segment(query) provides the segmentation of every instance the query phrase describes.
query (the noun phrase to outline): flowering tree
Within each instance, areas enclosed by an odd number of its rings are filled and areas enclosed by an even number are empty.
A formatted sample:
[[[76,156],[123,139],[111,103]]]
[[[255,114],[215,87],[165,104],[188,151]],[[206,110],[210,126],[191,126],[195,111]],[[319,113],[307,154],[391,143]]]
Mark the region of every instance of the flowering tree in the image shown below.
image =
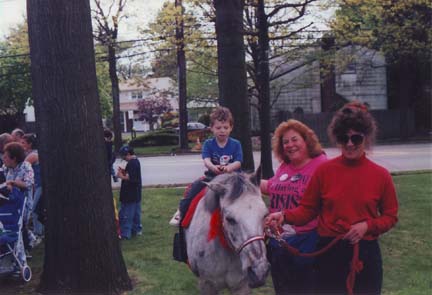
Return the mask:
[[[140,119],[148,122],[151,130],[153,130],[153,126],[158,120],[160,116],[167,112],[172,111],[171,105],[168,99],[164,97],[160,97],[156,95],[151,95],[146,98],[137,102],[138,110]]]

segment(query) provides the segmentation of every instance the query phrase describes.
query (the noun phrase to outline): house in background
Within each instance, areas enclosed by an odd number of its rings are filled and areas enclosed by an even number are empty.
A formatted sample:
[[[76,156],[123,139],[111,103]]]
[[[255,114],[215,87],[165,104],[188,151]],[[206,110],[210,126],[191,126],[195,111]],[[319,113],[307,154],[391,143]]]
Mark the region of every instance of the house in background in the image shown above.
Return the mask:
[[[127,80],[119,83],[120,93],[120,100],[121,122],[123,132],[130,132],[133,127],[135,131],[146,131],[150,130],[149,124],[139,118],[137,102],[152,95],[166,97],[169,101],[173,110],[174,111],[178,111],[178,98],[175,81],[168,77],[162,77],[160,78],[139,78]]]
[[[199,121],[200,117],[205,114],[210,114],[212,110],[218,106],[218,102],[215,100],[193,100],[187,102],[188,116],[188,121],[191,122],[196,121],[194,122]]]
[[[387,97],[387,83],[385,57],[377,51],[357,46],[348,46],[338,50],[334,56],[335,63],[330,72],[326,74],[326,79],[323,79],[323,70],[318,59],[307,64],[304,60],[297,60],[283,65],[274,71],[273,75],[289,71],[288,73],[271,82],[271,100],[273,104],[271,108],[271,125],[274,129],[284,117],[280,113],[318,113],[335,110],[347,101],[358,100],[369,105],[371,110],[384,110],[388,108]],[[259,130],[259,113],[252,107],[251,116],[252,130]],[[326,96],[331,98],[325,100]]]

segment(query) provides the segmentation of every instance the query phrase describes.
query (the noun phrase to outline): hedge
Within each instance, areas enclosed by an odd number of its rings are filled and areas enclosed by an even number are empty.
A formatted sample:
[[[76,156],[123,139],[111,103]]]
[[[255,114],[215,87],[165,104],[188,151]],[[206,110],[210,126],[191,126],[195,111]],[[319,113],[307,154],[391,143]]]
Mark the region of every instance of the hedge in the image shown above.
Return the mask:
[[[178,137],[179,136],[174,133],[170,132],[166,133],[168,132],[154,131],[156,132],[150,132],[136,138],[130,141],[129,145],[133,147],[158,146],[177,145],[178,143]]]

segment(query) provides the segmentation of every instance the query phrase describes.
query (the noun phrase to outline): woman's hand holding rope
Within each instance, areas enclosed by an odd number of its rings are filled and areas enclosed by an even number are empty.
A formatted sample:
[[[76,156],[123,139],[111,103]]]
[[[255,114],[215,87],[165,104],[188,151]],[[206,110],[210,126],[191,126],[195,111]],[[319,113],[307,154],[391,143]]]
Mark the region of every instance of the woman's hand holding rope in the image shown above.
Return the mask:
[[[365,222],[361,222],[351,225],[350,229],[346,234],[343,239],[345,240],[349,240],[351,244],[355,244],[359,242],[363,238],[367,231],[368,227],[367,222],[363,221]]]
[[[273,229],[276,230],[284,223],[284,216],[283,212],[276,212],[268,215],[265,219],[265,226]]]

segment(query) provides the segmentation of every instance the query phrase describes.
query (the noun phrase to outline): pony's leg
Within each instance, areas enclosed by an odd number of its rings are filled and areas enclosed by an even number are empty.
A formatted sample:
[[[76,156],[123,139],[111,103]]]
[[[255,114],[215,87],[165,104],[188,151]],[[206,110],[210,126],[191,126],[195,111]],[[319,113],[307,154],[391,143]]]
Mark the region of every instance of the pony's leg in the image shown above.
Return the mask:
[[[219,293],[219,292],[214,284],[209,281],[205,280],[199,279],[199,284],[200,294],[203,295],[218,295]]]
[[[243,283],[238,286],[237,286],[234,288],[230,288],[231,293],[234,295],[251,295],[252,293],[250,288],[247,282],[243,282]]]

